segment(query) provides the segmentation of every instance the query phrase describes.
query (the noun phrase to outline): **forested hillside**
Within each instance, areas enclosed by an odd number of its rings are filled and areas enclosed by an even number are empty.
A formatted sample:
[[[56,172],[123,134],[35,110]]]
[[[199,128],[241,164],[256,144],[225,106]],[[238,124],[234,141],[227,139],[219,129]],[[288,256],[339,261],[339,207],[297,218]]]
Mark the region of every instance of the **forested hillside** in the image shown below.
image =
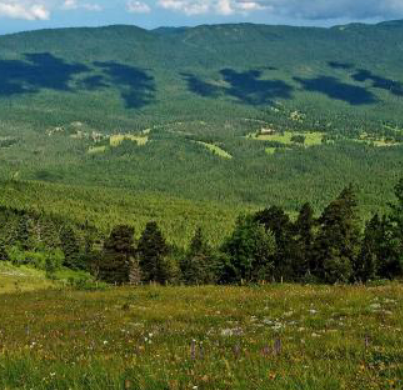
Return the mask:
[[[396,21],[372,25],[355,24],[330,28],[305,28],[243,24],[206,26],[148,31],[136,27],[122,26],[37,31],[0,37],[0,177],[7,181],[37,181],[79,187],[88,186],[103,198],[113,197],[113,188],[122,198],[158,193],[159,198],[189,200],[231,209],[235,203],[240,209],[280,205],[295,213],[304,202],[310,201],[317,213],[351,181],[359,185],[363,214],[384,208],[391,199],[393,186],[401,173],[403,129],[403,80],[400,69],[403,58],[403,22]],[[169,201],[164,213],[174,213]],[[149,197],[145,195],[141,208],[146,207]]]

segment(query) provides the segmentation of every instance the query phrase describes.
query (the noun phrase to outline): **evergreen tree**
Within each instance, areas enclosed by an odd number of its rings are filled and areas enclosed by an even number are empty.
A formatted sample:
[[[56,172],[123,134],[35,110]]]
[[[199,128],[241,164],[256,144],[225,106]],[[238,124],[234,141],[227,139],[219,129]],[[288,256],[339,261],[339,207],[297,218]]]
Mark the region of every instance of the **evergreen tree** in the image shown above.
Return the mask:
[[[15,240],[17,244],[20,248],[21,250],[26,251],[30,250],[30,221],[27,215],[24,214],[19,218],[17,228],[15,234]]]
[[[156,222],[149,222],[146,226],[139,242],[138,249],[139,262],[143,281],[146,282],[155,282],[164,284],[169,280],[170,269],[167,257],[169,252],[169,248]]]
[[[358,258],[354,268],[356,279],[363,282],[377,278],[394,279],[402,274],[402,268],[401,255],[399,241],[395,235],[395,225],[384,215],[381,219],[377,213],[366,225],[365,233],[359,258]]]
[[[395,234],[397,238],[401,241],[403,246],[403,177],[395,187],[394,194],[398,201],[394,204],[390,204],[391,210],[391,218],[390,218],[394,225]]]
[[[396,224],[388,217],[384,216],[377,228],[377,235],[374,241],[374,246],[376,251],[378,267],[378,277],[385,279],[393,279],[402,275],[403,271],[402,256],[402,249],[401,242],[396,233]]]
[[[191,242],[189,249],[180,263],[181,272],[184,283],[192,285],[213,283],[215,281],[214,258],[212,249],[205,239],[201,228],[198,228]]]
[[[81,263],[80,253],[80,249],[75,232],[70,226],[64,225],[60,232],[60,236],[61,248],[64,254],[65,259],[64,266],[73,269],[83,269],[85,265]]]
[[[5,241],[4,237],[0,236],[0,261],[8,261],[9,259],[9,258]]]
[[[294,271],[299,279],[300,278],[311,274],[312,264],[312,253],[315,236],[314,228],[316,223],[313,209],[309,203],[305,203],[302,207],[294,224],[294,242],[288,244],[293,246],[292,251],[293,265]]]
[[[223,252],[227,255],[224,258],[225,262],[221,277],[222,281],[227,282],[256,282],[269,280],[273,272],[273,263],[272,259],[275,252],[276,247],[274,234],[269,231],[266,231],[265,227],[258,222],[253,218],[249,217],[239,216],[235,229],[231,236],[226,242],[223,247]]]
[[[120,225],[115,227],[114,227],[110,235],[105,242],[101,260],[99,266],[99,278],[104,281],[114,284],[122,284],[130,282],[130,270],[135,257],[134,236],[134,228],[124,225]]]
[[[354,277],[356,281],[365,282],[375,279],[378,275],[379,261],[378,257],[379,251],[380,241],[383,237],[380,218],[378,214],[375,214],[371,220],[367,222],[365,229],[360,255],[358,256],[354,265]]]
[[[315,241],[314,250],[314,274],[321,280],[327,283],[344,282],[348,282],[353,275],[353,268],[360,251],[360,228],[357,207],[357,202],[355,193],[352,184],[342,191],[338,198],[332,202],[327,206],[319,220],[320,228],[318,236]]]
[[[394,194],[397,199],[396,203],[390,205],[391,209],[390,222],[391,222],[392,236],[391,244],[397,256],[396,257],[392,268],[395,268],[390,270],[390,274],[392,274],[395,276],[401,276],[403,273],[403,177],[398,183],[395,188]]]
[[[255,214],[254,220],[264,226],[267,232],[271,231],[274,235],[276,244],[276,252],[273,254],[271,259],[274,265],[274,276],[278,279],[284,279],[291,280],[296,276],[293,267],[293,250],[290,244],[292,241],[292,224],[290,218],[281,207],[273,206],[268,209],[266,209]]]

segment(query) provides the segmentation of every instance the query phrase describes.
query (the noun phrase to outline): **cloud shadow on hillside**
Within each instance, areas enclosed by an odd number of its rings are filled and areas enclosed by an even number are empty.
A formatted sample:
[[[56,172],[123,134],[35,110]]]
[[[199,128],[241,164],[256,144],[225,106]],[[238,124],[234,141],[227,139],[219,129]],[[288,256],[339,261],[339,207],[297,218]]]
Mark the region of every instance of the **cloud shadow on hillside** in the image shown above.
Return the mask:
[[[207,82],[195,75],[189,74],[182,74],[186,81],[190,91],[203,97],[216,97],[220,95],[225,95],[230,96],[245,104],[256,106],[267,104],[272,104],[274,99],[278,98],[287,99],[291,98],[293,87],[280,80],[266,80],[261,78],[263,73],[261,70],[251,70],[243,72],[238,72],[232,69],[222,69],[220,74],[225,84],[221,86],[216,85]]]
[[[379,76],[374,74],[370,71],[362,69],[358,69],[356,73],[352,77],[355,81],[360,82],[372,81],[374,88],[382,89],[388,91],[392,94],[403,98],[403,84],[399,82]]]
[[[330,98],[344,101],[352,105],[364,105],[373,104],[377,101],[375,96],[364,88],[342,82],[335,77],[322,76],[311,79],[294,78],[294,80],[301,84],[305,91],[322,93]]]
[[[186,73],[182,73],[181,76],[186,80],[188,88],[191,92],[203,97],[215,97],[219,96],[222,92],[222,87],[217,86],[204,81],[200,78],[192,74]]]
[[[49,89],[59,91],[71,91],[69,83],[76,75],[90,70],[84,65],[75,63],[71,64],[67,63],[63,60],[56,57],[49,53],[32,53],[30,54],[25,54],[25,60],[0,60],[0,97],[9,97],[16,95],[31,93],[36,93],[43,89]]]
[[[350,63],[346,63],[335,61],[329,61],[328,64],[328,66],[334,69],[345,70],[349,70],[354,68],[354,65]]]
[[[155,92],[156,90],[154,77],[150,76],[142,69],[118,63],[112,61],[110,62],[97,62],[93,64],[97,67],[101,68],[108,78],[109,84],[114,86],[120,89],[122,99],[124,100],[127,108],[140,108],[151,103],[154,99]],[[92,80],[99,83],[99,80]]]
[[[91,91],[102,88],[106,88],[110,86],[104,82],[104,77],[99,75],[95,75],[93,76],[89,76],[79,81],[79,88]]]
[[[233,96],[242,102],[251,105],[260,105],[273,103],[273,99],[279,98],[286,99],[291,98],[293,87],[280,80],[261,80],[262,72],[258,70],[253,70],[242,72],[238,72],[231,69],[224,69],[220,72],[226,82],[230,85],[226,90],[226,94]]]

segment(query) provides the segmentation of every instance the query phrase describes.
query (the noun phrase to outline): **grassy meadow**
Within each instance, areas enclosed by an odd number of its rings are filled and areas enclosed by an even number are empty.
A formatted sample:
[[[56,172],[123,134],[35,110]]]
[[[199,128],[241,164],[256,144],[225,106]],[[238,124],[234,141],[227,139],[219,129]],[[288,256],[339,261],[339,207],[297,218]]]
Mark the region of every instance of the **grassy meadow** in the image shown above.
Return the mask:
[[[108,288],[102,291],[81,291],[56,284],[52,287],[31,292],[3,289],[7,275],[1,274],[0,279],[0,389],[162,389],[399,389],[403,387],[403,306],[401,298],[403,286],[398,284],[371,287],[274,285],[255,287],[170,287]]]

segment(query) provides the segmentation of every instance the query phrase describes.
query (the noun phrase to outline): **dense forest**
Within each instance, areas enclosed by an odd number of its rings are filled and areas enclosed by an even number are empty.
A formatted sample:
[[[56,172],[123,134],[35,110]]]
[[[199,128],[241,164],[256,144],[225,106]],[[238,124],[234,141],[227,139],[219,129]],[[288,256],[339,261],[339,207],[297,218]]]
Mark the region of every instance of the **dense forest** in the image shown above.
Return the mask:
[[[128,26],[113,26],[105,28],[48,30],[0,36],[0,179],[4,181],[36,182],[70,186],[75,195],[78,188],[99,187],[92,191],[102,198],[113,198],[117,191],[126,199],[141,193],[162,195],[170,199],[213,204],[228,210],[234,207],[246,210],[277,204],[293,214],[298,212],[299,205],[309,201],[317,214],[351,181],[363,189],[359,194],[363,215],[367,216],[379,208],[385,212],[396,180],[400,177],[403,133],[402,114],[403,81],[401,77],[403,23],[398,21],[369,25],[355,24],[330,28],[305,28],[243,24],[148,31]],[[85,207],[92,208],[91,197],[86,195]],[[147,201],[138,206],[147,209]],[[168,221],[162,214],[157,219]]]
[[[88,222],[80,224],[45,212],[25,211],[2,206],[0,210],[0,261],[10,261],[16,265],[28,265],[46,270],[48,277],[52,277],[57,269],[64,268],[88,271],[98,280],[114,284],[128,284],[137,285],[143,283],[176,284],[206,284],[259,283],[277,281],[316,283],[337,283],[366,282],[381,279],[395,279],[403,276],[403,178],[395,187],[395,201],[389,205],[389,212],[383,215],[376,213],[365,224],[361,221],[356,191],[353,185],[346,187],[317,217],[310,203],[304,204],[295,218],[291,218],[281,207],[275,206],[239,216],[232,232],[227,236],[221,238],[221,244],[215,246],[210,243],[199,226],[195,231],[193,237],[186,247],[170,244],[156,221],[149,221],[137,239],[135,233],[135,227],[128,225],[115,225],[106,236]]]

